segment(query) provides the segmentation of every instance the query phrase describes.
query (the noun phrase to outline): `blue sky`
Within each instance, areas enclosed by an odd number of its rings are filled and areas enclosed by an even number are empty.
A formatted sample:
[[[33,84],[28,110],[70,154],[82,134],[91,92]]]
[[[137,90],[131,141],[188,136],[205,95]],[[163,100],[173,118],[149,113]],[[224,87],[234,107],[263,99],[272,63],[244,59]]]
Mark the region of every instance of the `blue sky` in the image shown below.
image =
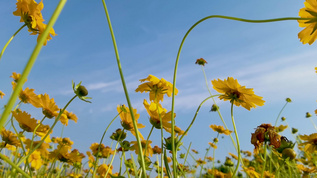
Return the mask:
[[[253,151],[253,146],[250,142],[251,134],[257,126],[263,123],[274,123],[279,112],[285,103],[285,98],[290,97],[293,101],[286,108],[282,115],[286,117],[289,125],[298,128],[301,135],[316,132],[309,120],[305,118],[305,112],[314,112],[316,108],[317,91],[315,67],[317,53],[314,44],[310,46],[301,44],[296,36],[301,29],[296,21],[291,21],[260,24],[254,24],[218,19],[212,19],[204,22],[195,28],[188,37],[182,49],[177,77],[177,86],[179,93],[176,97],[176,124],[183,129],[187,128],[200,102],[208,96],[201,68],[193,63],[201,57],[209,61],[205,68],[210,88],[212,79],[224,79],[230,76],[238,79],[239,83],[249,88],[254,88],[256,94],[264,97],[265,105],[249,111],[235,106],[235,119],[240,139],[241,149]],[[47,93],[54,98],[59,107],[63,107],[73,95],[71,85],[72,80],[77,84],[80,80],[89,90],[89,96],[93,97],[91,105],[76,99],[67,110],[74,112],[79,118],[78,123],[71,122],[64,130],[63,137],[70,137],[74,142],[74,147],[85,153],[91,144],[99,141],[108,124],[117,113],[116,106],[126,103],[117,67],[110,34],[101,1],[77,1],[68,1],[54,28],[57,34],[42,50],[24,86],[34,88],[36,93]],[[150,74],[172,81],[173,70],[178,49],[184,33],[198,20],[209,15],[224,15],[252,19],[263,19],[285,17],[297,17],[299,9],[303,7],[304,1],[215,1],[204,0],[198,1],[142,1],[112,0],[107,3],[117,42],[123,70],[133,105],[141,115],[139,121],[147,127],[139,131],[146,137],[151,127],[147,114],[143,106],[143,99],[148,99],[148,94],[133,92],[140,83],[139,79],[145,78]],[[36,43],[36,36],[31,36],[27,30],[23,29],[10,44],[0,62],[0,89],[8,95],[0,101],[3,106],[8,99],[11,91],[11,72],[21,73]],[[183,141],[186,147],[192,142],[192,147],[202,153],[216,135],[208,126],[212,124],[220,125],[221,121],[216,113],[209,112],[212,102],[207,102],[202,108],[195,123]],[[2,1],[1,5],[0,18],[2,25],[0,36],[0,46],[3,46],[10,37],[22,24],[17,17],[12,14],[16,7],[14,2]],[[219,142],[216,159],[224,159],[228,152],[236,153],[228,137]],[[43,16],[47,23],[58,2],[44,0]],[[230,102],[218,102],[227,125],[232,129],[230,114]],[[117,119],[109,130],[104,144],[111,145],[109,135],[121,126]],[[159,146],[159,131],[155,130],[151,138],[155,144]],[[163,106],[170,110],[172,100],[165,98]],[[37,119],[41,119],[40,111],[36,110],[31,113]],[[61,124],[54,131],[53,136],[60,136]],[[294,140],[289,130],[283,132],[290,140]],[[132,136],[129,141],[136,140]],[[317,120],[315,114],[312,119]]]

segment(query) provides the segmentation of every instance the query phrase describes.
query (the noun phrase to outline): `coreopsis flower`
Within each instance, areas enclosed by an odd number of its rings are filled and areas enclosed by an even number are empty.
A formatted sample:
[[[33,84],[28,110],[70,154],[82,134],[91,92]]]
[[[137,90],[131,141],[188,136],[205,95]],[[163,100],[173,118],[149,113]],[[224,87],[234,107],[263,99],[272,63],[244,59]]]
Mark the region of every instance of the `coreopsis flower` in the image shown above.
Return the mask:
[[[149,75],[147,78],[139,80],[146,83],[141,83],[135,91],[138,92],[149,92],[149,98],[150,100],[155,102],[157,98],[157,101],[163,101],[163,97],[165,93],[169,97],[171,97],[172,96],[173,84],[167,81],[163,78],[159,79],[156,77],[152,75]],[[179,90],[175,89],[175,95],[177,95],[178,91]],[[149,81],[147,82],[144,81]]]
[[[215,125],[210,125],[210,129],[211,127],[214,131],[219,133],[220,134],[231,135],[229,134],[233,132],[227,129],[224,129],[224,127],[220,125],[219,126]]]
[[[203,66],[208,63],[207,62],[205,59],[201,58],[200,58],[196,60],[195,64],[201,65]]]
[[[316,0],[306,0],[304,3],[305,7],[301,9],[300,8],[299,15],[302,18],[310,18],[307,20],[298,20],[299,26],[301,27],[305,27],[298,35],[298,37],[303,44],[309,43],[307,44],[311,45],[317,38],[317,32],[316,34],[317,25],[317,4]]]
[[[157,146],[154,146],[153,150],[153,154],[161,154],[162,153],[162,149],[156,145]]]
[[[105,177],[107,172],[108,172],[107,177],[105,178],[111,178],[112,172],[113,167],[112,166],[110,167],[106,164],[102,164],[98,167],[97,172],[99,176],[100,174],[100,177]]]
[[[238,160],[238,156],[237,156],[234,154],[229,152],[228,154],[233,158],[233,159]]]
[[[44,21],[41,11],[42,10],[44,6],[43,2],[37,3],[33,0],[17,0],[17,10],[12,13],[16,16],[20,16],[21,17],[20,22],[24,22],[28,28],[28,31],[31,32],[31,35],[39,35],[38,40],[39,38],[46,28],[47,25],[43,23]],[[46,45],[47,41],[51,39],[52,39],[51,35],[54,36],[56,35],[54,30],[55,29],[51,28],[48,35],[44,45]]]
[[[90,148],[92,152],[93,155],[96,156],[97,156],[98,153],[98,157],[107,158],[111,155],[115,154],[114,153],[113,149],[112,151],[111,148],[108,146],[104,146],[104,144],[101,144],[99,147],[99,143],[93,143]],[[98,151],[99,149],[99,153]]]
[[[31,163],[31,167],[37,170],[41,168],[40,167],[43,165],[43,161],[41,157],[41,153],[39,151],[35,150],[35,151],[31,153],[31,154],[28,158],[28,162]]]
[[[24,103],[29,103],[33,105],[33,106],[37,108],[41,107],[40,102],[39,96],[34,93],[34,89],[30,89],[27,87],[26,89],[22,90],[21,91],[19,94],[19,99]]]
[[[2,100],[3,98],[4,95],[5,97],[5,93],[3,93],[0,89],[0,96]]]
[[[64,110],[64,111],[60,118],[60,122],[64,125],[66,126],[68,125],[68,121],[71,120],[73,120],[76,124],[78,119],[77,117],[73,112],[69,112],[66,110]]]
[[[213,158],[209,156],[210,157],[206,157],[207,161],[210,162],[214,160],[214,158]]]
[[[151,102],[151,104],[147,104],[149,103],[144,99],[144,101],[143,103],[150,117],[150,122],[155,128],[160,129],[161,129],[161,125],[167,132],[171,133],[171,112],[167,112],[167,110],[160,105],[162,104]],[[176,117],[176,115],[174,112],[174,117]],[[162,122],[161,124],[160,119],[161,117]]]
[[[283,132],[287,127],[288,129],[288,125],[281,125],[277,127],[275,127],[275,128],[277,132]]]
[[[12,85],[13,91],[15,88],[15,87],[17,84],[21,76],[21,74],[15,72],[14,71],[10,77],[13,78]],[[26,78],[25,83],[27,80]]]
[[[196,154],[200,153],[196,150],[194,149],[193,149],[191,151]]]
[[[73,165],[81,164],[83,158],[85,158],[85,156],[82,152],[81,154],[77,149],[72,150],[69,154],[69,162]]]
[[[83,178],[84,176],[82,174],[78,173],[69,173],[67,176],[67,177],[72,178]]]
[[[241,149],[241,154],[242,152],[245,156],[250,157],[252,156],[252,153],[249,151],[242,151]]]
[[[247,174],[249,176],[253,178],[260,178],[261,174],[257,172],[256,172],[254,167],[244,167],[243,165],[243,170],[241,171],[245,171]]]
[[[153,154],[153,150],[150,144],[153,142],[149,140],[148,141],[148,145],[146,146],[146,143],[147,141],[146,140],[142,140],[141,142],[143,155],[145,152],[145,145],[146,147],[146,151],[146,155],[144,156],[149,156],[150,154],[151,158]],[[132,141],[130,142],[132,145],[130,149],[134,151],[135,151],[136,154],[139,154],[139,149],[137,141]]]
[[[38,124],[36,119],[32,118],[31,119],[31,115],[24,111],[22,112],[12,111],[12,114],[15,119],[19,122],[19,127],[20,125],[21,129],[25,130],[27,132],[33,132],[37,126]]]
[[[201,165],[207,164],[206,163],[206,161],[205,161],[200,158],[197,160],[196,159],[196,164],[197,162],[196,166]]]
[[[12,145],[18,147],[22,146],[21,145],[18,139],[16,134],[15,134],[9,130],[7,130],[3,128],[1,132],[2,139],[5,143],[5,145],[7,144]]]
[[[221,80],[220,79],[211,81],[214,89],[218,92],[223,94],[219,96],[219,98],[225,101],[229,100],[229,101],[237,106],[241,106],[249,110],[252,108],[256,108],[258,104],[258,106],[263,106],[265,101],[261,99],[264,98],[254,94],[253,88],[246,88],[245,86],[241,86],[238,82],[237,79],[231,78],[233,77],[228,77],[227,79]]]
[[[216,169],[209,169],[207,170],[208,174],[212,175],[216,178],[227,178],[231,177],[229,172],[228,174],[227,172],[227,174],[220,171]]]
[[[42,142],[42,144],[35,150],[39,152],[40,152],[41,156],[45,158],[48,158],[49,153],[48,148],[49,150],[50,146],[48,143]],[[24,142],[24,143],[26,146],[25,148],[29,150],[33,149],[35,147],[39,144],[40,144],[41,141],[33,141],[29,139],[26,139]]]
[[[303,177],[309,177],[307,176],[311,173],[313,173],[317,172],[317,170],[315,166],[311,167],[312,168],[305,167],[305,166],[301,164],[297,164],[297,168],[302,172],[303,172],[304,176],[303,174]]]
[[[129,130],[135,137],[136,135],[132,119],[131,114],[129,108],[124,105],[117,107],[117,110],[120,116],[121,120],[121,124],[124,129]],[[146,127],[144,125],[137,123],[139,118],[140,114],[137,114],[137,110],[135,109],[133,109],[133,112],[135,120],[137,124],[137,127],[138,129]],[[145,139],[139,131],[139,135],[142,140]]]
[[[304,151],[310,153],[314,153],[317,149],[317,133],[312,133],[314,134],[306,135],[299,135],[299,138],[303,141],[305,142],[302,143],[298,145],[300,146],[304,146]]]
[[[270,124],[261,124],[261,125],[257,127],[255,133],[252,133],[251,139],[251,143],[255,146],[254,153],[257,154],[259,150],[258,150],[260,146],[261,146],[266,142],[270,143],[269,144],[269,145],[273,145],[277,150],[280,147],[281,143],[281,137],[276,131],[275,127]]]
[[[264,173],[263,177],[266,178],[275,178],[275,175],[274,174],[269,172],[270,171],[264,171]]]
[[[51,119],[52,118],[58,116],[58,113],[59,109],[54,100],[54,98],[50,99],[48,94],[41,94],[40,96],[39,94],[41,109],[42,107],[42,112],[46,117]]]
[[[90,168],[93,167],[95,160],[94,156],[90,153],[92,152],[87,151],[86,153],[88,157],[88,165]]]
[[[208,143],[210,146],[211,147],[215,149],[217,149],[217,145],[211,142]]]

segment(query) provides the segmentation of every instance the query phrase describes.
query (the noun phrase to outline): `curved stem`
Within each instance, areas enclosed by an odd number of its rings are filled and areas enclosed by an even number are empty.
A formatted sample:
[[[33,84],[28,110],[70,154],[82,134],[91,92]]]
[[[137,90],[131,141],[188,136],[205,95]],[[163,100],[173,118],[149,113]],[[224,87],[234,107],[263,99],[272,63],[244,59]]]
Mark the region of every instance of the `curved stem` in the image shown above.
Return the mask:
[[[111,23],[107,8],[105,1],[106,0],[102,0],[104,9],[105,11],[111,35],[114,48],[117,61],[117,63],[121,79],[122,84],[124,91],[131,115],[133,123],[134,129],[135,129],[136,137],[139,149],[139,154],[141,158],[141,162],[142,170],[143,177],[146,177],[146,169],[145,164],[142,147],[141,141],[135,118],[133,113],[133,109],[130,101],[129,96],[124,78],[124,77],[121,66],[119,55],[118,51],[114,34]]]
[[[117,114],[111,121],[108,125],[103,134],[99,144],[97,153],[95,154],[97,155],[96,158],[94,165],[93,177],[95,177],[96,171],[97,169],[96,168],[99,157],[98,155],[99,155],[100,150],[102,142],[106,133],[110,126],[114,121],[121,113],[123,111],[119,111],[121,112]],[[120,134],[120,136],[119,139],[121,136]],[[124,130],[123,131],[124,133]]]
[[[4,52],[5,51],[7,47],[16,35],[26,26],[28,25],[25,24],[21,26],[13,35],[8,41],[3,48],[0,54],[0,61],[2,57]]]
[[[221,120],[225,127],[225,129],[229,130],[221,114],[219,109],[217,109],[217,112]],[[208,90],[210,94],[211,95],[212,95],[210,90],[208,86],[208,82],[207,79],[203,66],[202,67],[202,68],[206,84]],[[232,142],[236,150],[236,152],[237,150],[238,152],[237,147],[231,133],[229,135]],[[213,96],[212,98],[213,102],[216,106],[217,105],[215,100]]]
[[[234,105],[232,102],[231,107],[231,113],[232,123],[233,125],[236,138],[238,154],[238,160],[237,165],[233,173],[233,175],[234,177],[237,172],[240,165],[241,157],[240,147],[238,135],[234,119],[233,114],[233,105]]]
[[[41,145],[50,134],[55,126],[59,120],[61,116],[68,106],[77,96],[76,94],[64,107],[59,113],[59,114],[56,118],[53,124],[47,133],[44,137],[42,137],[41,141],[30,151],[29,151],[28,155],[24,156],[17,164],[17,166],[21,164],[25,159],[29,157],[32,153],[33,152],[39,147],[41,146]]]
[[[173,116],[174,114],[175,93],[176,83],[176,77],[179,59],[182,48],[185,41],[185,40],[191,31],[199,24],[204,21],[208,19],[215,18],[221,18],[230,20],[234,20],[243,22],[256,23],[263,23],[280,21],[291,20],[309,20],[310,18],[287,17],[285,18],[268,19],[264,20],[252,20],[239,18],[227,16],[217,15],[212,15],[201,19],[202,20],[197,21],[194,25],[191,26],[184,36],[182,40],[177,54],[174,71],[173,80],[172,99],[172,107],[171,112],[172,116],[171,125],[172,123],[172,128],[175,126],[175,121]],[[174,139],[175,133],[176,132],[172,129],[171,138],[172,140],[172,156],[173,162],[176,161],[175,147],[174,142],[175,144],[175,137]],[[176,167],[173,163],[173,172],[175,178],[177,175]]]
[[[12,160],[9,159],[4,155],[0,153],[0,158],[2,159],[9,164],[14,168],[25,177],[27,178],[31,178],[31,176],[30,176],[21,169],[20,169],[18,165],[17,165],[10,161]]]
[[[49,34],[50,29],[52,28],[63,8],[67,0],[60,0],[60,1],[53,14],[46,28],[40,37],[28,61],[14,90],[3,112],[0,118],[0,131],[3,127],[3,126],[7,119],[13,107],[25,81],[27,78],[32,68],[41,49],[46,39]]]
[[[214,96],[218,96],[221,94],[216,94],[218,95],[213,95],[208,97],[202,101],[200,105],[198,107],[192,120],[192,121],[184,133],[180,138],[178,142],[179,143],[181,143],[181,141],[183,138],[187,133],[193,124],[201,107],[203,104],[204,103],[211,98],[216,97]]]
[[[277,124],[281,114],[285,108],[288,103],[289,102],[286,102],[282,109],[280,111],[278,115],[274,126],[276,127]]]

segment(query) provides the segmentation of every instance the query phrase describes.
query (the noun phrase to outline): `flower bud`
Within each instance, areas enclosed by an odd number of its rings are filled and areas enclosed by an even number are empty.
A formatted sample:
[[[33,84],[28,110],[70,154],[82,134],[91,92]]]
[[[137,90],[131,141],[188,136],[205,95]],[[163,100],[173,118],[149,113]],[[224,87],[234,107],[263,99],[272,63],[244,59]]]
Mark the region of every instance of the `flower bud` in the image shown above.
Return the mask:
[[[308,112],[306,112],[306,118],[309,118],[313,116]]]
[[[215,104],[213,104],[210,111],[213,112],[215,112],[219,110],[219,106]]]
[[[291,160],[292,160],[296,157],[296,153],[293,149],[289,148],[287,148],[283,150],[282,155],[282,156],[284,159],[289,158]]]
[[[84,86],[80,85],[77,89],[77,94],[80,96],[87,96],[88,95],[88,91]]]
[[[293,101],[289,98],[286,98],[286,102],[290,102],[289,103]]]

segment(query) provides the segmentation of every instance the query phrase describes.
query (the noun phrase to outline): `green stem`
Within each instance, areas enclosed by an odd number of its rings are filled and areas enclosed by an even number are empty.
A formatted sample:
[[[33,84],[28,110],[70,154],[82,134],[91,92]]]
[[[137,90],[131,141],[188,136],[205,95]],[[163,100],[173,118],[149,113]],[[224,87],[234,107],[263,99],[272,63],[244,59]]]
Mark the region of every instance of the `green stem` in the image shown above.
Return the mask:
[[[201,19],[191,26],[184,36],[181,42],[177,55],[175,65],[173,78],[172,103],[172,107],[171,112],[172,116],[171,125],[172,123],[172,128],[174,128],[175,124],[175,121],[173,116],[174,112],[175,94],[176,83],[176,79],[178,64],[181,51],[186,38],[193,29],[199,24],[204,21],[208,19],[215,18],[220,18],[224,19],[233,20],[244,22],[255,23],[263,23],[280,21],[291,20],[309,20],[310,18],[287,17],[285,18],[268,19],[264,20],[252,20],[239,18],[227,16],[216,15],[212,15]],[[174,139],[175,134],[174,129],[172,129],[171,138],[172,138],[172,151],[173,157],[172,155],[173,160],[173,174],[175,178],[176,178],[177,174],[176,168],[176,164],[174,164],[176,161],[175,147],[174,142],[175,144],[175,137]]]
[[[25,24],[21,26],[13,35],[7,42],[3,48],[0,54],[0,61],[2,57],[4,52],[5,51],[7,47],[16,35],[26,26],[28,25]]]
[[[1,116],[0,121],[0,130],[2,129],[10,113],[23,86],[25,81],[27,78],[29,74],[44,43],[45,42],[50,30],[53,26],[62,10],[67,0],[60,0],[60,1],[53,14],[46,28],[40,37],[28,61],[16,86],[14,91],[11,96]]]
[[[147,177],[146,174],[146,169],[145,164],[142,147],[141,141],[138,130],[136,121],[134,115],[132,106],[130,101],[128,92],[124,78],[123,72],[122,71],[121,64],[118,51],[114,34],[111,23],[107,8],[105,1],[106,0],[102,0],[109,27],[115,52],[117,63],[121,79],[125,95],[129,108],[132,119],[138,145],[139,149],[139,154],[141,157],[141,164],[143,177]]]
[[[181,143],[181,141],[187,133],[192,126],[197,116],[200,109],[203,104],[204,103],[211,98],[216,97],[214,96],[218,96],[221,94],[216,94],[218,95],[213,95],[208,97],[202,101],[200,105],[198,107],[192,120],[192,121],[184,133],[180,138],[178,142],[179,143]]]
[[[264,159],[263,168],[261,174],[261,178],[263,178],[265,170],[267,157],[266,155],[267,153],[267,146],[265,142],[264,147]]]
[[[145,151],[144,150],[144,155],[146,155],[147,148],[148,142],[154,128],[154,125],[152,125],[152,127],[148,136],[146,140]]]
[[[229,130],[221,114],[219,109],[217,109],[217,112],[221,120],[225,127],[225,129]],[[202,68],[206,84],[208,90],[211,96],[212,96],[211,92],[209,88],[207,79],[203,66],[202,67]],[[231,133],[229,135],[234,146],[236,150],[236,152],[237,150],[238,152],[237,147]],[[215,97],[212,97],[213,103],[217,106],[216,102],[214,98]]]
[[[117,114],[111,121],[108,125],[103,134],[99,144],[97,153],[96,160],[94,164],[93,178],[94,176],[95,178],[96,170],[97,170],[96,167],[99,157],[98,155],[99,155],[100,150],[102,142],[106,133],[110,126],[114,121],[121,113],[123,111],[119,111],[121,112]],[[124,130],[123,131],[124,133]],[[120,136],[121,138],[121,135]]]
[[[280,111],[275,122],[275,126],[274,124],[275,128],[277,124],[281,114],[288,103],[289,102],[286,102],[282,109]]]
[[[240,165],[241,159],[241,154],[239,140],[238,134],[235,123],[233,115],[233,105],[234,105],[232,101],[231,108],[231,113],[232,123],[233,125],[236,138],[238,154],[238,160],[237,165],[233,173],[233,178],[237,172]]]
[[[21,169],[20,169],[18,165],[15,164],[4,155],[0,153],[0,158],[2,159],[9,164],[24,176],[24,177],[31,178],[30,176]]]
[[[30,148],[29,154],[23,157],[17,164],[18,165],[20,165],[24,160],[30,156],[32,152],[34,152],[37,148],[41,146],[41,145],[50,134],[55,126],[59,120],[61,116],[68,106],[77,96],[76,94],[64,107],[59,113],[59,114],[56,118],[53,124],[50,128],[46,135],[41,139],[41,141],[31,150]]]

